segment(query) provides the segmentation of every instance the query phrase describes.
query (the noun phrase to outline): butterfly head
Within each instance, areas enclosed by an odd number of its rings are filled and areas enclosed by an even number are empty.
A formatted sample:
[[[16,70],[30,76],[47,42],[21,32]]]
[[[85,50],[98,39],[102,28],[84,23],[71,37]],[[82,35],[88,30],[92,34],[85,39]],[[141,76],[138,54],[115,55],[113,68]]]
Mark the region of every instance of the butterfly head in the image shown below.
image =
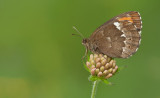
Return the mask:
[[[88,38],[84,38],[82,41],[82,45],[84,45],[87,49],[89,46],[89,39]]]

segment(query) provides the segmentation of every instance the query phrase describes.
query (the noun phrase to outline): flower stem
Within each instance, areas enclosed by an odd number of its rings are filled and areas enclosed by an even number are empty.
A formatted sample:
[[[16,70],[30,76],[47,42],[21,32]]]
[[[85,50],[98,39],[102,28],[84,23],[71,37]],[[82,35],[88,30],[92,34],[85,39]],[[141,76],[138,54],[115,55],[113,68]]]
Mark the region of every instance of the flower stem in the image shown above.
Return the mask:
[[[95,82],[94,80],[92,91],[91,98],[95,98],[96,90],[98,82],[98,80],[96,80]]]

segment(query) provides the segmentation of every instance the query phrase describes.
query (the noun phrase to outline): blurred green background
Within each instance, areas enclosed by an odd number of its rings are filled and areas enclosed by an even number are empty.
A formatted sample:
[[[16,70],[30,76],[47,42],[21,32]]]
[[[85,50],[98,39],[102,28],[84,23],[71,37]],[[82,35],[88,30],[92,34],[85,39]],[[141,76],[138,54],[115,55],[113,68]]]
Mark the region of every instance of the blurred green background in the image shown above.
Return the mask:
[[[117,59],[117,65],[122,66],[127,65],[128,67],[123,70],[118,74],[108,80],[116,85],[111,86],[107,86],[103,83],[99,83],[96,98],[160,98],[160,47],[160,10],[160,0],[0,0],[0,98],[90,98],[92,86],[92,82],[88,81],[88,76],[90,75],[84,68],[81,59],[84,54],[85,48],[81,44],[82,39],[79,37],[70,35],[77,32],[71,28],[75,25],[83,35],[87,37],[99,26],[116,15],[129,11],[139,11],[141,14],[143,22],[142,37],[141,45],[137,53],[129,59]]]

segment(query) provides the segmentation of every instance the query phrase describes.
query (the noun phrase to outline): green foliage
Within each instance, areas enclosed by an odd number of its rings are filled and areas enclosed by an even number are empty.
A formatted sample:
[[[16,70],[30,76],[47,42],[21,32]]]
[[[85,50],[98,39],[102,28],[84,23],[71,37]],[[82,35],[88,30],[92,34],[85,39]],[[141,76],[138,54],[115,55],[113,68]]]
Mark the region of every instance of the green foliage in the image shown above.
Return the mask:
[[[111,85],[111,81],[110,83],[107,79],[96,77],[98,76],[94,76],[90,75],[88,79],[90,79],[88,80],[93,82],[96,81],[101,81],[108,85]]]

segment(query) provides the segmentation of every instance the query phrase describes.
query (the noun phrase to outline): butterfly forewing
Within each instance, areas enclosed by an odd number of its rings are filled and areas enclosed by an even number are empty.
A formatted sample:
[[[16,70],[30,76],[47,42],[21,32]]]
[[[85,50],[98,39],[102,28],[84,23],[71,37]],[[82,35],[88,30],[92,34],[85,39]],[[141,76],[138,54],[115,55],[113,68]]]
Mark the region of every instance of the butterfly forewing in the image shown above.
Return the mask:
[[[139,13],[134,11],[130,11],[132,12],[127,12],[117,16],[108,21],[95,30],[91,36],[90,36],[89,40],[90,40],[89,44],[89,48],[92,52],[105,54],[111,57],[118,58],[127,58],[129,57],[136,52],[139,46],[141,38],[141,31],[142,25],[141,18]]]

